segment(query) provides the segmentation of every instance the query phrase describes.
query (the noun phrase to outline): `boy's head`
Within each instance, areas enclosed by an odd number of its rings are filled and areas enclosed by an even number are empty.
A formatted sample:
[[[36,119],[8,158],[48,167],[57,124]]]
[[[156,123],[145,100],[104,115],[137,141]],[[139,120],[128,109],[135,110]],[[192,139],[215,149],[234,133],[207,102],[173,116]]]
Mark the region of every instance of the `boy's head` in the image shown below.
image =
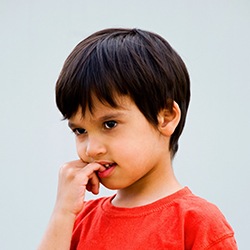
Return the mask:
[[[153,33],[137,29],[106,29],[95,33],[85,39],[77,45],[66,60],[56,84],[56,101],[58,107],[65,119],[70,119],[77,111],[80,106],[83,113],[88,109],[93,111],[93,97],[98,98],[102,103],[107,104],[113,107],[117,106],[116,98],[123,95],[129,96],[146,118],[153,126],[157,127],[158,123],[157,115],[161,110],[167,108],[170,112],[174,101],[179,105],[181,112],[181,119],[170,139],[170,149],[173,157],[178,149],[178,139],[182,132],[184,126],[190,98],[190,82],[188,73],[184,63],[180,57],[168,43],[168,42],[158,35]]]

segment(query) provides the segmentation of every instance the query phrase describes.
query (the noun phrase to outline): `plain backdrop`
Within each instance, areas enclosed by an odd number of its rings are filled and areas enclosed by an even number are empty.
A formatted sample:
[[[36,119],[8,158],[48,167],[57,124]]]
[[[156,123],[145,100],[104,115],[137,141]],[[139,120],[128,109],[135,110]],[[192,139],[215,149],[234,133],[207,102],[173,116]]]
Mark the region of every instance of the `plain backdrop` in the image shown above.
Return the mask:
[[[157,32],[169,41],[182,57],[186,64],[190,74],[192,83],[192,97],[185,129],[180,141],[180,148],[174,161],[175,172],[182,184],[190,187],[194,193],[216,204],[224,214],[234,229],[240,250],[249,249],[250,215],[250,172],[249,168],[250,152],[249,148],[250,132],[250,27],[250,2],[246,0],[175,1],[151,0],[74,1],[36,0],[0,0],[0,177],[0,250],[31,250],[36,248],[47,225],[56,195],[58,170],[63,163],[77,158],[75,150],[74,137],[56,108],[54,98],[54,85],[64,61],[75,45],[84,38],[97,30],[110,27],[134,27]],[[101,189],[101,195],[110,195],[109,190]],[[88,194],[87,199],[94,198]]]

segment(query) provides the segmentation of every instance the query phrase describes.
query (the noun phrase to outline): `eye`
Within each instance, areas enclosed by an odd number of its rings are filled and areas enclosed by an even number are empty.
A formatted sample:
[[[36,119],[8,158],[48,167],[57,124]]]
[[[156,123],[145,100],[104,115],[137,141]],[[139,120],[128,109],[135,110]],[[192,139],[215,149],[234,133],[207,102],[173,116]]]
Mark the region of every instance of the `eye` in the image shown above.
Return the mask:
[[[81,128],[76,128],[72,130],[75,135],[77,135],[86,134],[87,132],[85,129]]]
[[[111,129],[117,126],[117,122],[115,121],[106,121],[108,122],[104,122],[104,128],[107,129]]]

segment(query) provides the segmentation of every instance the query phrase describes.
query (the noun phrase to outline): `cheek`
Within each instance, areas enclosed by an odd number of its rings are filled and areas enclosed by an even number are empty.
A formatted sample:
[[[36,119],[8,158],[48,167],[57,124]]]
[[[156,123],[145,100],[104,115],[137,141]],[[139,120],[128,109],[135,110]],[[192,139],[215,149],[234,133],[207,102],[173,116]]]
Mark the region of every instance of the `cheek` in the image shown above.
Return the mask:
[[[86,147],[85,143],[81,142],[79,142],[76,138],[76,150],[79,157],[80,158],[82,159],[87,156],[85,154],[86,152]]]
[[[133,160],[139,164],[142,162],[146,162],[148,161],[156,155],[163,149],[164,145],[162,145],[161,141],[160,141],[158,133],[152,132],[149,130],[145,131],[141,132],[143,133],[138,132],[133,138],[126,143],[124,143],[123,150],[124,154],[127,153]]]
[[[146,148],[144,137],[141,136],[137,134],[131,136],[130,134],[129,136],[120,138],[114,145],[112,148],[113,153],[114,152],[127,161],[133,160],[142,155],[144,155],[144,152],[147,151]]]

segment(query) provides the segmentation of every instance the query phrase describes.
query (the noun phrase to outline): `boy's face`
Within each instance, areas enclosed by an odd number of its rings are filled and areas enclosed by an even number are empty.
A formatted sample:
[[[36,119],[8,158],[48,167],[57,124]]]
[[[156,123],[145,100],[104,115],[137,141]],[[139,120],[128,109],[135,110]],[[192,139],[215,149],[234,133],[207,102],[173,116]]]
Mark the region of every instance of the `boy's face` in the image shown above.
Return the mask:
[[[153,182],[157,181],[157,175],[161,175],[161,169],[165,168],[166,160],[170,153],[168,149],[169,138],[164,135],[150,124],[134,103],[129,97],[119,97],[118,107],[114,108],[103,104],[94,98],[94,108],[92,113],[88,110],[82,116],[82,111],[80,107],[75,116],[69,119],[69,125],[76,135],[76,142],[77,152],[81,160],[88,163],[95,162],[105,166],[107,170],[98,174],[101,183],[108,188],[113,189],[123,189],[133,186],[146,184],[149,185]]]

